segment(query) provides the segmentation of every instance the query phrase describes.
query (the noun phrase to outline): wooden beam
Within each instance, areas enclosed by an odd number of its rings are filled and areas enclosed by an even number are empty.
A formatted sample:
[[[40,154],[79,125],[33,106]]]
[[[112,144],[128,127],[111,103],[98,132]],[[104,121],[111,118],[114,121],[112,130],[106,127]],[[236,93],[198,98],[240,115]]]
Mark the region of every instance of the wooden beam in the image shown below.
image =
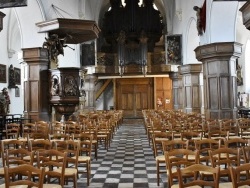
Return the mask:
[[[109,79],[107,80],[106,80],[102,87],[98,90],[100,91],[97,91],[95,99],[97,100],[107,87],[111,81],[113,79]]]

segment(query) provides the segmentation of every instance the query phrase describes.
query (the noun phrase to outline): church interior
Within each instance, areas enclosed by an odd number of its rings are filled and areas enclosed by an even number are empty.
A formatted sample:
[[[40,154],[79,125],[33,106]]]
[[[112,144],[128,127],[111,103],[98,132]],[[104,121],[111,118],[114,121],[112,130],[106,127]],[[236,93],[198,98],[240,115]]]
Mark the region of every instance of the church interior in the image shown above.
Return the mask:
[[[22,140],[30,146],[38,133],[40,125],[46,125],[40,137],[45,140],[55,140],[54,128],[62,140],[82,140],[76,136],[89,131],[93,137],[87,139],[91,141],[92,154],[88,160],[84,159],[87,173],[79,176],[82,166],[76,167],[77,176],[60,175],[65,181],[54,181],[63,188],[66,182],[75,187],[163,187],[180,186],[182,169],[178,167],[178,173],[172,176],[169,171],[171,158],[164,139],[169,141],[180,140],[186,144],[179,147],[187,149],[193,144],[193,156],[200,152],[198,140],[210,140],[219,147],[210,151],[234,145],[238,152],[236,157],[239,163],[246,163],[249,158],[247,150],[250,128],[250,78],[250,30],[250,2],[245,0],[90,0],[14,0],[0,2],[0,131],[2,163],[3,169],[6,165],[4,140]],[[228,180],[216,178],[213,183],[220,183],[219,187],[233,187],[237,167],[244,164],[234,164],[235,169],[228,168],[226,174],[232,177]],[[212,152],[208,152],[210,165],[201,159],[201,153],[192,163],[199,163],[218,169],[212,159]],[[230,144],[229,140],[235,137],[243,140],[241,144]],[[11,128],[13,135],[8,137],[8,127],[13,123],[17,128]],[[0,182],[7,183],[7,176],[2,175],[0,169]],[[185,136],[184,132],[193,132],[192,136]],[[214,172],[215,178],[220,173]],[[84,160],[79,156],[78,162]],[[59,125],[65,128],[56,129]],[[137,149],[137,144],[143,147]],[[67,136],[62,138],[61,133]],[[73,177],[73,181],[67,180]],[[123,151],[123,155],[118,151]]]

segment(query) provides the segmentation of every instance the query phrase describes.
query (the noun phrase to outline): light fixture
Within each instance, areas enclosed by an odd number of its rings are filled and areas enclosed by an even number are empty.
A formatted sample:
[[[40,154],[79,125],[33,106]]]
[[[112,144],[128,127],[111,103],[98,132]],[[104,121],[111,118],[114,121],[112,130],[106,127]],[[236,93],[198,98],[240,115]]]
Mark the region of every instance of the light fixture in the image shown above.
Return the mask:
[[[6,15],[2,12],[0,12],[0,33],[2,31],[3,27],[3,19]]]

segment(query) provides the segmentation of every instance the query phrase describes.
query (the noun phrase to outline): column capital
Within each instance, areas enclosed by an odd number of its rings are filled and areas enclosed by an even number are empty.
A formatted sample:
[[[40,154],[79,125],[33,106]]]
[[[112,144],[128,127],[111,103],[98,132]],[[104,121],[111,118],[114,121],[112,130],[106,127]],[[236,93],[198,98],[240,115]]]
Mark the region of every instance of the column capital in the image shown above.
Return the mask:
[[[229,57],[229,58],[233,57],[233,56],[237,58],[240,57],[240,56],[242,52],[242,44],[235,42],[220,42],[218,43],[213,43],[200,46],[197,47],[194,51],[195,51],[197,60],[202,62],[206,60],[207,59],[219,57]]]
[[[242,13],[243,21],[243,23],[248,30],[250,30],[250,13],[249,15],[250,9],[250,2],[248,1],[239,9]]]
[[[180,74],[184,74],[197,73],[201,73],[202,71],[202,64],[185,64],[187,65],[183,65],[178,67],[179,71]]]
[[[49,62],[48,55],[48,50],[40,47],[36,47],[38,48],[23,48],[22,50],[22,54],[23,58],[22,56],[23,61],[28,62],[44,62],[48,63]]]

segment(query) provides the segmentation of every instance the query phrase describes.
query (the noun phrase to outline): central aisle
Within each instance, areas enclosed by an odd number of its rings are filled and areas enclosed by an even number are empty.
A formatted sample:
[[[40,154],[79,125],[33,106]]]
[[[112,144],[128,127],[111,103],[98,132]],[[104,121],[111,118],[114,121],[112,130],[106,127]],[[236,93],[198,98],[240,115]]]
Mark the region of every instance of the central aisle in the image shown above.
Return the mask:
[[[160,186],[157,186],[156,171],[156,166],[155,161],[151,147],[149,145],[143,124],[127,124],[123,123],[118,130],[115,135],[111,143],[109,150],[107,152],[102,146],[98,151],[98,160],[93,159],[91,169],[92,178],[89,187],[94,188],[159,188],[164,187],[165,183],[161,183]],[[78,180],[79,184],[78,188],[79,187],[86,187],[86,178],[82,178]],[[164,177],[164,182],[166,179]]]

